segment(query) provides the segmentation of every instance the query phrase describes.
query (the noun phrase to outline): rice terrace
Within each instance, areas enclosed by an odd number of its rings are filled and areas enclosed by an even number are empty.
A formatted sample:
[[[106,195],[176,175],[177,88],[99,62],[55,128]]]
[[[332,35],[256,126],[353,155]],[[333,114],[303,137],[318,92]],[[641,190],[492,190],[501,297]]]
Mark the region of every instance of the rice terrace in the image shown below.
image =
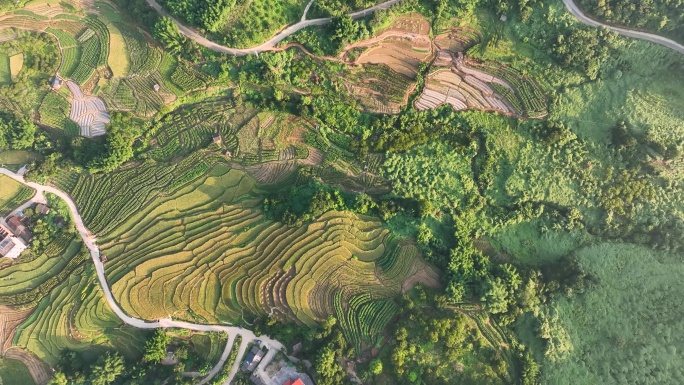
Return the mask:
[[[398,384],[681,384],[684,321],[677,282],[681,279],[684,223],[684,48],[684,5],[666,0],[596,4],[588,0],[537,2],[426,0],[293,0],[236,2],[205,0],[0,0],[0,385],[247,384],[279,385]]]

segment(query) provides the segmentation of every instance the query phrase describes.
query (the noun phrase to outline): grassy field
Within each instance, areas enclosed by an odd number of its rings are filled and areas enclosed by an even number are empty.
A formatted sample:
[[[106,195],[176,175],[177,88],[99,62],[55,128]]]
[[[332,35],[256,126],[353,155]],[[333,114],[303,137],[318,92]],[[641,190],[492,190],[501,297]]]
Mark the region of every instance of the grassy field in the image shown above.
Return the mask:
[[[128,54],[123,36],[116,26],[110,24],[106,24],[110,34],[109,47],[108,65],[112,71],[114,77],[122,77],[127,75],[130,66]]]
[[[34,193],[34,190],[19,183],[4,175],[0,175],[0,214],[4,215],[31,198]]]
[[[571,298],[561,298],[554,304],[558,317],[557,323],[567,332],[572,348],[565,359],[547,362],[543,372],[542,383],[565,384],[620,384],[629,383],[652,384],[679,384],[684,374],[679,363],[683,360],[684,338],[684,323],[682,319],[681,299],[678,289],[684,269],[681,264],[681,256],[655,252],[650,249],[627,244],[611,243],[601,243],[578,250],[575,255],[585,270],[596,277],[596,285],[585,293]]]
[[[34,381],[25,365],[21,362],[16,360],[0,358],[0,384],[15,384],[30,385],[34,384]]]
[[[23,150],[4,150],[0,152],[0,163],[6,168],[16,171],[22,166],[42,158],[39,154],[34,152]]]
[[[10,64],[10,58],[6,55],[0,55],[0,84],[9,84],[12,82],[12,78]]]

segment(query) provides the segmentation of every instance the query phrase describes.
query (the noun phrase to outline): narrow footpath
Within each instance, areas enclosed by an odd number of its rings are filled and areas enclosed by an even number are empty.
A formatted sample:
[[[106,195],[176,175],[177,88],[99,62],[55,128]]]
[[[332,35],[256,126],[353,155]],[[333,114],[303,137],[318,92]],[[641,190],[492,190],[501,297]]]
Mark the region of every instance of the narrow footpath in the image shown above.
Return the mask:
[[[96,269],[98,279],[103,293],[112,311],[125,323],[131,326],[142,329],[175,328],[206,332],[218,332],[227,334],[227,345],[219,362],[199,384],[204,384],[219,373],[229,355],[233,342],[238,335],[242,335],[242,341],[237,358],[224,385],[228,385],[238,370],[241,358],[246,350],[248,344],[257,339],[261,340],[263,346],[274,352],[281,351],[285,352],[285,346],[278,341],[267,336],[257,336],[250,330],[234,326],[197,324],[181,321],[176,321],[170,318],[166,318],[151,322],[128,316],[120,307],[114,298],[107,282],[104,270],[104,266],[100,259],[100,252],[97,246],[97,239],[85,226],[75,203],[67,194],[56,188],[32,182],[25,181],[24,177],[5,168],[0,168],[0,173],[7,176],[36,190],[34,198],[43,201],[45,192],[51,193],[63,199],[69,208],[77,230],[82,238],[84,243],[88,249]],[[264,365],[269,362],[262,360]]]

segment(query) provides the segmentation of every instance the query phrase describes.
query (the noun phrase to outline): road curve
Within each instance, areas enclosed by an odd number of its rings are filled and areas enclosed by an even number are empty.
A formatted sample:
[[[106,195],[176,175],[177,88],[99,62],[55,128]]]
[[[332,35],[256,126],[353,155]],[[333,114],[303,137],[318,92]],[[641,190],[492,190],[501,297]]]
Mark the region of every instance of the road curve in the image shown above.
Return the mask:
[[[243,56],[251,54],[257,54],[273,50],[276,45],[291,35],[307,27],[314,26],[324,25],[332,21],[332,18],[322,18],[306,20],[306,14],[313,0],[307,6],[300,22],[292,25],[286,28],[267,41],[257,46],[241,49],[224,46],[211,41],[194,30],[186,26],[170,15],[158,4],[156,0],[147,0],[148,5],[162,16],[168,17],[178,26],[180,33],[194,41],[198,44],[216,52],[229,54],[237,56]],[[389,0],[384,2],[360,11],[354,12],[349,14],[352,18],[357,19],[379,10],[387,9],[403,0]]]
[[[621,35],[638,39],[644,40],[658,44],[674,50],[680,53],[684,54],[684,45],[678,43],[670,39],[657,35],[645,32],[624,28],[602,23],[584,14],[572,0],[563,0],[564,3],[568,11],[582,23],[594,27],[602,27],[615,32]]]
[[[127,315],[119,306],[113,296],[106,279],[103,264],[100,259],[100,251],[96,244],[96,238],[85,226],[75,203],[67,194],[56,188],[32,182],[26,182],[23,176],[4,168],[0,168],[0,173],[7,176],[36,190],[36,197],[43,197],[45,192],[49,192],[63,199],[69,208],[77,230],[82,238],[84,243],[88,249],[96,269],[97,275],[101,288],[112,311],[125,323],[134,327],[142,329],[171,328],[179,328],[197,331],[210,332],[219,332],[224,333],[228,336],[226,349],[221,357],[220,361],[200,383],[206,383],[221,370],[229,354],[230,348],[237,335],[242,335],[242,342],[239,349],[238,359],[234,363],[228,379],[224,384],[229,384],[239,367],[240,359],[244,353],[249,342],[258,339],[271,350],[284,352],[285,348],[283,344],[267,336],[256,336],[252,331],[240,327],[220,325],[205,325],[173,320],[169,318],[162,319],[152,322],[134,318]]]

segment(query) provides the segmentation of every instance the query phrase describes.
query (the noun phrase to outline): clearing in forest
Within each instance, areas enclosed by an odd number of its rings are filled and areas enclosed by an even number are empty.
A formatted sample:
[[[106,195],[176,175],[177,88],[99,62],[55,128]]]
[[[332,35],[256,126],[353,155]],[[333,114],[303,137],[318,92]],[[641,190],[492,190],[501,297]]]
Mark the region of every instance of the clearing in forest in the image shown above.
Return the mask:
[[[19,53],[14,55],[9,58],[11,78],[14,79],[17,77],[23,67],[24,61],[24,57],[23,53]]]

